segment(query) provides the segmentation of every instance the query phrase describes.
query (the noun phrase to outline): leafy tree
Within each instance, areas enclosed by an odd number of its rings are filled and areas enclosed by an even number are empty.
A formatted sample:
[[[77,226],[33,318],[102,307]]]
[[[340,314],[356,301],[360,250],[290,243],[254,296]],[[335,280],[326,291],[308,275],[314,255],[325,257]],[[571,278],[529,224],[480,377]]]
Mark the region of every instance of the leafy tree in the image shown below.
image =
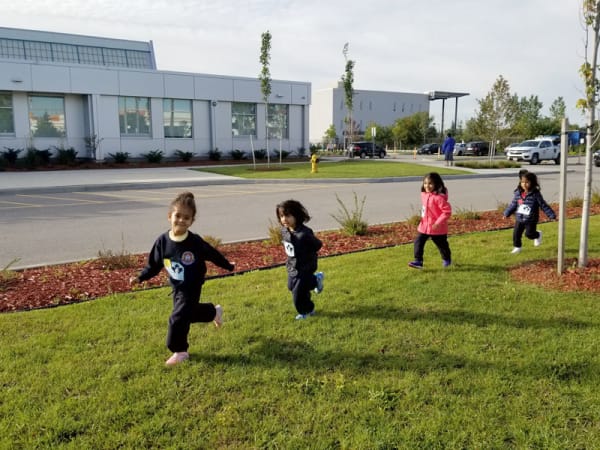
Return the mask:
[[[595,111],[598,105],[598,96],[600,84],[597,74],[597,63],[600,38],[600,0],[582,0],[582,15],[585,27],[585,60],[580,69],[580,73],[583,79],[585,98],[579,99],[576,105],[586,113],[586,143],[584,188],[578,264],[580,268],[588,265],[588,245],[590,210],[592,190],[592,153],[593,147],[598,138],[598,129],[595,118]],[[588,53],[591,38],[591,55]],[[591,61],[587,58],[591,57]]]
[[[395,121],[391,129],[395,144],[396,147],[411,147],[423,144],[431,134],[433,130],[435,134],[435,130],[432,126],[433,118],[428,115],[427,112],[419,112],[406,117],[400,118]]]
[[[325,132],[323,139],[326,144],[327,145],[332,143],[336,141],[337,133],[335,127],[332,123],[327,130]]]
[[[348,59],[349,44],[345,43],[343,50],[343,54],[345,59],[345,71],[341,78],[343,85],[345,97],[345,104],[348,110],[348,117],[346,121],[348,128],[347,136],[351,141],[354,135],[354,123],[352,119],[353,101],[354,91],[353,87],[354,79],[354,75],[353,71],[355,63],[353,60]]]
[[[494,155],[496,142],[509,135],[514,124],[516,113],[518,109],[518,103],[515,96],[511,96],[509,82],[500,75],[493,85],[491,90],[484,99],[478,100],[479,106],[479,110],[476,119],[473,123],[474,131],[483,139],[490,141],[491,145],[490,150],[490,155]]]
[[[269,65],[270,61],[271,39],[271,35],[269,31],[267,31],[261,34],[261,50],[259,59],[262,67],[259,77],[261,84],[261,91],[263,95],[263,100],[265,104],[265,126],[266,148],[269,149],[268,122],[268,102],[271,91],[271,79]],[[269,166],[270,164],[269,152],[267,150],[267,160]]]
[[[558,98],[554,100],[549,109],[550,114],[550,118],[560,124],[560,122],[566,115],[566,105],[563,97],[559,96]]]
[[[539,100],[537,96],[531,95],[529,98],[523,97],[519,100],[516,100],[516,95],[513,99],[516,104],[515,119],[513,129],[514,134],[522,139],[532,138],[540,134],[539,126],[541,118],[541,112],[543,105]]]

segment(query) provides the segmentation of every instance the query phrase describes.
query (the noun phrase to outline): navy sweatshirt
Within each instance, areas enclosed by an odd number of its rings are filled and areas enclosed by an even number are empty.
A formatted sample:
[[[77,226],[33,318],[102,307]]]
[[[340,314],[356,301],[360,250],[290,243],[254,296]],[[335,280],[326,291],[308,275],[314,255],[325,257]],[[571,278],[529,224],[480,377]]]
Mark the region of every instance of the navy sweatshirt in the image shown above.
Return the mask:
[[[529,192],[523,197],[521,190],[516,189],[512,201],[503,213],[505,217],[507,217],[516,212],[516,221],[523,223],[539,222],[539,211],[540,207],[549,219],[555,219],[556,215],[552,209],[543,198],[540,190]]]
[[[196,234],[188,231],[188,237],[180,243],[169,239],[169,232],[162,233],[154,243],[149,255],[147,264],[138,277],[139,281],[145,281],[157,275],[163,267],[168,271],[170,283],[175,290],[182,290],[188,292],[197,292],[204,282],[207,270],[206,261],[210,261],[219,267],[230,271],[235,268],[222,254]]]
[[[282,235],[284,248],[287,255],[286,267],[289,274],[295,276],[299,273],[314,273],[317,269],[317,252],[322,248],[322,243],[314,234],[312,229],[304,225],[300,225],[293,232],[282,226]]]

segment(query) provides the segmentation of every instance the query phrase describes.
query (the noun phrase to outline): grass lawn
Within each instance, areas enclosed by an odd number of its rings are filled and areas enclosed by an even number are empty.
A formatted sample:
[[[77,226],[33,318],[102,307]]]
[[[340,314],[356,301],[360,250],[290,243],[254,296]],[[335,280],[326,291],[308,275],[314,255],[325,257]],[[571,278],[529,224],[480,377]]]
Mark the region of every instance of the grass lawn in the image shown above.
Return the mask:
[[[436,168],[431,166],[408,163],[355,159],[334,162],[324,161],[318,164],[318,173],[311,173],[311,166],[309,160],[305,163],[285,163],[281,165],[273,160],[269,168],[266,162],[257,163],[256,170],[252,164],[246,165],[226,166],[210,168],[205,167],[196,170],[244,178],[255,179],[311,179],[334,178],[376,178],[422,176],[429,172],[436,171],[442,175],[472,173],[464,170],[445,168]]]
[[[203,300],[224,305],[224,328],[203,324],[191,325],[191,361],[170,369],[163,365],[169,354],[164,343],[171,303],[168,288],[124,294],[59,308],[0,315],[0,386],[0,449],[139,449],[146,448],[201,449],[307,448],[322,449],[475,449],[534,448],[543,449],[600,448],[600,310],[597,296],[583,292],[557,293],[510,281],[507,267],[526,260],[556,258],[557,222],[542,224],[544,244],[536,249],[527,241],[520,255],[511,255],[511,230],[449,237],[455,265],[443,270],[438,252],[430,241],[426,247],[424,271],[406,268],[413,252],[410,245],[321,259],[320,267],[326,274],[324,293],[316,297],[317,316],[296,322],[284,267],[206,282]],[[567,221],[567,257],[577,256],[580,220]],[[590,257],[600,255],[600,217],[590,218]]]

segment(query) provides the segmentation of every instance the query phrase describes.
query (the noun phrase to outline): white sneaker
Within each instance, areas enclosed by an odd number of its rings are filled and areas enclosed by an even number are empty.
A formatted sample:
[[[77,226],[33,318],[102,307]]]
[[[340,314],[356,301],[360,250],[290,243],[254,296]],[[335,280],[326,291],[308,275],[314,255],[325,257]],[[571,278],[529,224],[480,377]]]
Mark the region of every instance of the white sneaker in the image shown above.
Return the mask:
[[[187,352],[176,352],[164,363],[168,366],[173,366],[178,364],[188,359],[189,359],[189,353]]]
[[[519,247],[514,247],[512,251],[511,250],[511,254],[516,254],[521,253],[521,248]]]
[[[223,309],[221,305],[217,305],[215,306],[216,312],[215,317],[213,321],[214,321],[215,326],[218,328],[222,326],[223,322],[222,315],[223,317]]]
[[[538,231],[539,235],[539,237],[535,239],[534,240],[534,246],[538,247],[539,246],[541,245],[542,241],[542,232],[540,231]]]

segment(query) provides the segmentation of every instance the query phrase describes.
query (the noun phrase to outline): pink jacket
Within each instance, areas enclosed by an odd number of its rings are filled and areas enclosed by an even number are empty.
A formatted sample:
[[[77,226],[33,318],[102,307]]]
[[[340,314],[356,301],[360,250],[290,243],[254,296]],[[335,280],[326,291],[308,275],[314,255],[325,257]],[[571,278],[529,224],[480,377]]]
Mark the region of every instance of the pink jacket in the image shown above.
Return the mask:
[[[422,207],[421,220],[418,227],[418,231],[423,234],[434,235],[444,235],[448,233],[448,221],[451,215],[452,211],[450,203],[448,201],[448,194],[442,194],[421,192]],[[438,226],[434,231],[433,226],[436,223]]]

